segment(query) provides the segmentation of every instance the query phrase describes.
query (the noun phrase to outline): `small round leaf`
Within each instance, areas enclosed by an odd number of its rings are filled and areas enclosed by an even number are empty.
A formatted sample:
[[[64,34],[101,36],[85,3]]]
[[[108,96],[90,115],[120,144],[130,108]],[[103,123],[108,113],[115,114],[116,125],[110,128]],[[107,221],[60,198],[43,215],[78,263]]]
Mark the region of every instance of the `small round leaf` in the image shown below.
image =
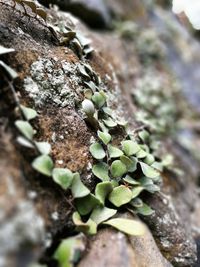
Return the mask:
[[[126,165],[122,162],[120,160],[116,160],[112,162],[111,167],[111,173],[114,178],[120,177],[124,175],[127,171]]]
[[[50,177],[52,174],[53,166],[53,162],[51,158],[47,155],[42,155],[38,157],[32,162],[32,167],[37,171],[45,175]]]
[[[101,144],[97,143],[95,143],[91,145],[90,148],[90,152],[95,159],[103,159],[105,156],[106,155],[104,150]]]
[[[132,198],[132,193],[130,189],[125,186],[121,185],[119,186],[114,188],[112,192],[110,193],[108,198],[110,202],[116,206],[117,207],[119,207],[130,202]]]
[[[73,174],[69,169],[59,168],[54,168],[52,174],[53,180],[58,184],[65,190],[70,187],[73,179]]]

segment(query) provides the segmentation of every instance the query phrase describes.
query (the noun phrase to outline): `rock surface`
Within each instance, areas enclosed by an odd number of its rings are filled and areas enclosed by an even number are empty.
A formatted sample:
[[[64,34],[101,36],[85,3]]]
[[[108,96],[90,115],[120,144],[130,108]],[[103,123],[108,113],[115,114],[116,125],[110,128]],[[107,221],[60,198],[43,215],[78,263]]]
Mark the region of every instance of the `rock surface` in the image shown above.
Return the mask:
[[[11,8],[3,6],[0,10],[0,39],[2,45],[13,48],[17,51],[1,58],[19,73],[19,77],[15,85],[23,104],[34,105],[39,113],[39,117],[34,125],[38,131],[37,140],[46,140],[52,144],[52,156],[56,162],[57,166],[69,168],[73,171],[80,171],[85,183],[91,188],[95,185],[91,175],[91,165],[92,161],[89,151],[90,138],[95,136],[93,129],[85,122],[82,116],[79,103],[83,98],[81,92],[83,81],[78,70],[79,63],[88,63],[101,77],[102,83],[111,97],[112,106],[116,112],[123,115],[130,123],[133,129],[137,126],[134,115],[141,107],[132,101],[134,93],[146,86],[142,81],[148,81],[148,86],[154,84],[153,81],[166,91],[176,88],[173,75],[169,70],[166,53],[162,51],[163,43],[154,25],[145,30],[140,24],[130,28],[118,27],[115,32],[103,33],[96,33],[89,30],[70,15],[52,11],[48,11],[52,16],[69,25],[73,25],[86,36],[90,38],[95,51],[86,59],[82,60],[68,47],[55,45],[52,35],[44,25],[33,19],[28,24],[28,18],[22,18],[17,11],[13,13]],[[43,261],[49,263],[49,257],[60,239],[74,233],[71,216],[73,210],[72,199],[68,192],[63,193],[51,180],[47,179],[36,173],[29,167],[34,155],[21,147],[16,142],[16,130],[13,125],[16,118],[15,106],[12,95],[7,89],[1,78],[0,80],[2,90],[0,100],[0,148],[0,173],[3,178],[1,182],[0,203],[2,210],[0,216],[3,232],[0,232],[0,237],[7,231],[15,236],[12,242],[0,238],[1,251],[8,256],[1,259],[0,266],[14,266],[18,265],[23,266],[42,255]],[[197,182],[199,175],[198,159],[195,159],[192,149],[187,151],[177,143],[177,137],[169,136],[170,141],[164,135],[162,145],[167,147],[175,158],[176,166],[185,173],[177,175],[174,171],[163,173],[163,186],[162,193],[154,197],[147,195],[146,199],[157,212],[150,217],[142,218],[149,227],[150,231],[142,238],[127,238],[123,235],[109,229],[101,229],[95,238],[89,240],[90,248],[85,257],[80,261],[79,266],[100,266],[168,267],[172,266],[185,267],[192,267],[196,260],[196,248],[194,240],[199,238],[199,199]],[[146,6],[136,1],[123,2],[123,8],[121,1],[117,1],[115,5],[109,0],[110,9],[118,8],[119,12],[125,12],[118,17],[131,19],[135,17],[123,15],[134,5],[138,5],[146,14],[142,19],[143,23],[147,18],[151,22]],[[19,229],[23,228],[23,233],[20,240],[15,234]],[[22,250],[27,243],[31,243],[29,251]],[[26,227],[31,219],[38,223],[29,225],[29,232]],[[26,262],[20,257],[22,252],[26,256]],[[171,32],[164,33],[169,37]],[[43,255],[46,245],[48,249]]]

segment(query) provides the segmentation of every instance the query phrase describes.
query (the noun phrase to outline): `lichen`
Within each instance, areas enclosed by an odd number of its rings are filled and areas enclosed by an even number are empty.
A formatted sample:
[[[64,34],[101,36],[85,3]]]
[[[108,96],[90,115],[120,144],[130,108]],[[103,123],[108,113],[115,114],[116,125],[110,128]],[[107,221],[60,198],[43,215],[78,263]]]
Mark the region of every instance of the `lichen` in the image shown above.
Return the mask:
[[[74,107],[76,100],[78,97],[78,90],[81,89],[79,85],[81,81],[81,77],[78,73],[78,67],[79,63],[74,63],[74,64],[64,61],[59,62],[56,58],[52,59],[45,58],[41,58],[32,64],[30,70],[30,76],[26,77],[24,81],[24,88],[28,93],[30,97],[34,100],[36,106],[40,107],[51,102],[54,106],[63,107],[67,106]]]

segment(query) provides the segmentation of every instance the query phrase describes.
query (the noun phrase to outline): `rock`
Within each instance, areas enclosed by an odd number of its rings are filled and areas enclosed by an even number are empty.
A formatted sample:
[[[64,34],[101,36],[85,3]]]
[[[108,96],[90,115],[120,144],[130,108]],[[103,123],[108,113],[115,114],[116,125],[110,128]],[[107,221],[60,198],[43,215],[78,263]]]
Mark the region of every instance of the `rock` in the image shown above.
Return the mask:
[[[191,236],[184,227],[182,222],[170,197],[160,195],[151,199],[148,203],[155,210],[155,214],[150,216],[150,218],[144,217],[143,216],[143,220],[146,221],[152,232],[160,249],[165,257],[175,266],[180,267],[184,267],[193,266],[197,260],[197,254],[196,245],[194,241]]]
[[[91,240],[90,245],[90,249],[83,259],[79,264],[78,267],[85,267],[89,265],[96,267],[101,267],[105,266],[114,267],[119,267],[123,266],[130,267],[156,267],[154,266],[163,267],[173,267],[170,263],[166,261],[159,251],[151,234],[147,228],[145,236],[141,237],[127,237],[123,234],[111,229],[103,229],[98,232],[96,237]],[[110,248],[112,248],[112,252],[111,252]]]
[[[141,109],[132,100],[134,92],[138,89],[142,90],[146,85],[142,82],[148,80],[148,85],[159,85],[160,90],[169,92],[173,87],[173,77],[164,59],[165,55],[160,48],[160,41],[156,27],[148,29],[136,26],[128,37],[121,32],[95,33],[89,30],[81,23],[68,14],[55,11],[49,11],[55,21],[59,17],[59,23],[73,26],[92,40],[95,51],[83,60],[69,46],[56,46],[51,33],[46,25],[31,18],[21,17],[17,11],[13,13],[11,8],[3,6],[0,10],[0,39],[2,45],[15,48],[16,52],[1,58],[19,73],[19,77],[15,85],[21,100],[25,104],[35,106],[39,115],[33,126],[37,129],[37,139],[48,141],[52,146],[52,156],[57,166],[69,168],[73,171],[80,171],[84,182],[88,187],[93,188],[96,182],[91,175],[91,167],[92,161],[89,151],[90,140],[95,138],[94,129],[85,123],[80,107],[82,99],[83,80],[78,70],[79,64],[88,63],[100,76],[102,81],[101,85],[109,95],[114,112],[127,118],[133,130],[138,126],[134,116],[137,111]],[[34,156],[32,152],[17,145],[15,141],[16,133],[13,123],[17,116],[14,109],[15,105],[12,94],[8,91],[3,79],[0,79],[2,87],[0,102],[0,112],[3,126],[0,130],[0,147],[9,149],[0,151],[0,170],[2,167],[1,181],[3,217],[6,223],[9,216],[13,219],[12,232],[19,226],[24,228],[24,234],[21,240],[15,242],[20,248],[14,252],[12,262],[9,266],[15,266],[18,259],[18,252],[27,240],[31,240],[33,247],[38,249],[37,253],[30,256],[29,252],[24,251],[29,260],[38,257],[39,253],[43,254],[45,245],[53,244],[45,253],[48,260],[59,240],[74,233],[74,227],[71,221],[71,215],[73,211],[72,199],[69,192],[63,192],[53,181],[34,172],[30,166],[32,160]],[[166,199],[162,194],[151,198],[147,194],[145,198],[157,212],[151,217],[142,218],[153,232],[141,238],[127,238],[113,230],[103,229],[91,240],[90,250],[84,259],[80,261],[79,266],[97,265],[120,266],[132,266],[139,267],[152,266],[169,267],[170,263],[165,260],[169,260],[174,266],[183,267],[191,267],[196,259],[196,248],[191,229],[198,224],[194,218],[191,220],[191,209],[194,217],[199,216],[197,211],[198,205],[194,208],[192,195],[197,201],[196,182],[199,173],[185,155],[186,166],[185,161],[180,161],[178,167],[185,171],[184,176],[178,177],[172,172],[167,173],[167,179],[164,172],[164,193],[170,196]],[[41,245],[40,238],[32,241],[27,229],[19,219],[22,213],[30,219],[34,216],[43,223],[43,227],[30,228],[35,233],[42,232],[42,236],[51,237]],[[128,1],[126,5],[121,1],[116,1],[116,5],[123,13],[118,18],[126,18],[125,10],[130,11],[128,18],[133,18],[132,8],[136,3],[139,9],[147,15],[147,9],[137,1]],[[16,195],[10,199],[13,181],[16,182]],[[179,156],[175,159],[184,157],[179,146]],[[166,145],[167,141],[164,136],[162,146]],[[27,208],[31,207],[32,213],[26,213]],[[169,151],[175,156],[173,149],[169,147]],[[21,208],[20,202],[27,204]],[[5,223],[2,229],[6,229]],[[16,214],[11,214],[16,210]]]
[[[61,10],[70,12],[75,16],[79,18],[88,25],[93,28],[102,28],[109,27],[111,23],[111,17],[109,11],[104,2],[104,0],[66,0],[62,1],[56,0],[51,1],[47,0],[42,0],[38,1],[40,2],[44,5],[48,6],[49,4],[50,3],[58,5],[61,9]]]

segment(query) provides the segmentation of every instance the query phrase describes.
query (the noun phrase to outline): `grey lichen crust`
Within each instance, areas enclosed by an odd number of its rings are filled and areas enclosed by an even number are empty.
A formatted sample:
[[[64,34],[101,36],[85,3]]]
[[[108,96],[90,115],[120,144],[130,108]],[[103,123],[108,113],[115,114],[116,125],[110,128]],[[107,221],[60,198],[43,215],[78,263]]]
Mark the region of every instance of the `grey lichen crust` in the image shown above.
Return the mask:
[[[54,103],[54,105],[62,107],[69,106],[73,107],[78,96],[77,88],[80,88],[79,84],[81,79],[77,72],[78,63],[72,64],[65,61],[59,61],[55,58],[56,59],[52,59],[42,58],[32,64],[30,70],[30,76],[26,77],[24,81],[24,88],[28,93],[30,97],[34,100],[36,106],[42,106],[48,103]]]

